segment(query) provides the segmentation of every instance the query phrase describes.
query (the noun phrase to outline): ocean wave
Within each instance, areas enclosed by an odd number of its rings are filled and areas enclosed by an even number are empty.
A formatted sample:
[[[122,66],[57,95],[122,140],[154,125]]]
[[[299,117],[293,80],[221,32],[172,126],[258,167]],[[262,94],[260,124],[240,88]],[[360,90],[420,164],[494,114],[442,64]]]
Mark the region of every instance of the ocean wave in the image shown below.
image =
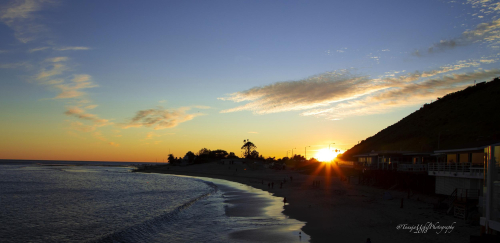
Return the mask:
[[[178,206],[172,210],[160,215],[127,227],[115,232],[101,236],[92,240],[86,242],[90,243],[94,243],[137,242],[146,242],[148,238],[153,237],[163,230],[163,227],[174,221],[178,220],[178,215],[198,201],[207,197],[217,192],[219,188],[214,183],[201,180],[196,180],[206,184],[211,187],[210,191],[186,202]]]

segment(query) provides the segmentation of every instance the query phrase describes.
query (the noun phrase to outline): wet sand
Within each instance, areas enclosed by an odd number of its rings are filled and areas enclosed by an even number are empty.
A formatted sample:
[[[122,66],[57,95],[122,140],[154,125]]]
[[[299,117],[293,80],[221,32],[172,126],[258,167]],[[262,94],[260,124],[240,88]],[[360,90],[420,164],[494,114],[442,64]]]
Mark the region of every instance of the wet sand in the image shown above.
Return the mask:
[[[231,242],[304,242],[308,242],[310,237],[301,230],[305,223],[289,217],[283,214],[283,203],[282,198],[274,196],[269,192],[244,184],[227,180],[203,177],[189,176],[195,178],[214,183],[223,194],[224,202],[226,203],[225,210],[225,215],[229,217],[243,217],[252,222],[253,227],[250,229],[239,230],[228,234]]]
[[[269,192],[278,197],[286,197],[288,203],[284,208],[283,213],[291,218],[307,223],[301,230],[311,237],[311,242],[365,242],[368,237],[373,242],[469,242],[470,235],[479,235],[480,226],[469,226],[466,221],[433,210],[433,203],[437,202],[437,197],[426,195],[414,195],[408,200],[406,192],[390,191],[393,200],[386,200],[383,196],[386,190],[365,186],[347,184],[336,177],[329,178],[321,176],[305,175],[291,170],[279,171],[268,169],[252,170],[245,165],[225,165],[214,163],[207,163],[198,165],[153,167],[143,172],[163,173],[223,179],[240,183]],[[262,231],[258,234],[251,230],[235,233],[231,237],[253,241],[281,241],[279,233],[275,239],[265,238],[266,232]],[[429,224],[443,227],[452,226],[448,231],[435,229],[430,229],[425,232],[401,228],[397,229],[398,225],[404,224],[408,227]],[[269,234],[280,230],[267,228]],[[313,186],[313,181],[320,181],[320,186]],[[249,208],[248,215],[258,213]],[[269,188],[267,183],[274,183],[274,188]],[[401,208],[401,198],[405,199]],[[295,234],[289,239],[297,239]],[[283,189],[279,187],[283,181]],[[282,241],[287,241],[287,235]],[[292,175],[293,181],[289,180]],[[279,211],[283,208],[274,210]]]

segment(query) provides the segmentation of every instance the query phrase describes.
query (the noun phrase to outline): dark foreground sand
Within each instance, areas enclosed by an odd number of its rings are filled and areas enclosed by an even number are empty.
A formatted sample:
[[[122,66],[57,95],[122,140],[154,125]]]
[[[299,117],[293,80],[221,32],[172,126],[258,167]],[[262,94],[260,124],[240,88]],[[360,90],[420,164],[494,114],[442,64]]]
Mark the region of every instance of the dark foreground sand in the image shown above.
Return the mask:
[[[162,173],[223,179],[244,184],[270,192],[279,197],[286,197],[288,203],[284,208],[283,213],[291,218],[306,222],[302,230],[311,237],[311,242],[365,242],[369,237],[373,243],[384,242],[469,242],[470,235],[479,235],[480,227],[468,225],[466,221],[433,210],[433,205],[438,199],[434,197],[423,195],[414,195],[408,200],[406,192],[390,191],[393,200],[384,199],[385,190],[366,186],[352,185],[340,181],[338,177],[329,177],[306,175],[290,170],[280,171],[268,169],[252,170],[245,165],[225,165],[213,163],[181,167],[174,166],[153,167],[142,172]],[[448,230],[444,229],[411,230],[398,225],[406,224],[406,227],[429,225],[430,223],[436,226],[448,226]],[[237,232],[236,238],[259,236],[250,232]],[[312,186],[315,180],[320,180],[320,186]],[[268,183],[274,182],[274,188],[268,188]],[[279,184],[286,179],[281,190]],[[401,198],[405,199],[401,209]],[[257,237],[254,241],[263,241]],[[289,177],[294,177],[292,182]],[[274,229],[268,229],[271,233]]]

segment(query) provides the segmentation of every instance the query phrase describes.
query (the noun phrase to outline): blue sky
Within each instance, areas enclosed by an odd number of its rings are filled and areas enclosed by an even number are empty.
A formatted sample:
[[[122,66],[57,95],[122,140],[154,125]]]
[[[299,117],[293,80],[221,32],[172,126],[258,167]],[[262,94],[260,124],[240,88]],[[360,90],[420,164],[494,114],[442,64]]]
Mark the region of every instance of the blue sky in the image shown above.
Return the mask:
[[[344,149],[398,121],[424,104],[472,84],[475,80],[484,81],[500,75],[497,62],[500,51],[500,4],[494,1],[482,0],[460,1],[136,1],[86,1],[28,0],[24,1],[6,1],[0,5],[0,93],[1,131],[8,134],[3,141],[5,158],[42,158],[149,161],[163,156],[168,148],[177,156],[202,147],[227,149],[239,153],[240,141],[250,136],[265,156],[283,156],[290,148],[313,145],[319,149],[333,143]],[[24,151],[31,146],[41,146],[41,151],[29,155]],[[48,135],[55,136],[54,141],[43,142]]]

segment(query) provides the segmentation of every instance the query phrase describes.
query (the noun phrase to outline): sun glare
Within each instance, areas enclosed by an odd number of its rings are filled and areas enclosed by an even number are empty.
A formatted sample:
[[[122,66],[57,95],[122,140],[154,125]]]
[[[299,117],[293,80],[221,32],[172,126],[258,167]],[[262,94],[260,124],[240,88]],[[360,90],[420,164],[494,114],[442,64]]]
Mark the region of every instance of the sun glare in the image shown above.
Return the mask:
[[[337,155],[337,153],[333,151],[328,151],[330,150],[326,148],[318,150],[314,157],[318,159],[320,161],[325,162],[329,162],[333,160]]]

